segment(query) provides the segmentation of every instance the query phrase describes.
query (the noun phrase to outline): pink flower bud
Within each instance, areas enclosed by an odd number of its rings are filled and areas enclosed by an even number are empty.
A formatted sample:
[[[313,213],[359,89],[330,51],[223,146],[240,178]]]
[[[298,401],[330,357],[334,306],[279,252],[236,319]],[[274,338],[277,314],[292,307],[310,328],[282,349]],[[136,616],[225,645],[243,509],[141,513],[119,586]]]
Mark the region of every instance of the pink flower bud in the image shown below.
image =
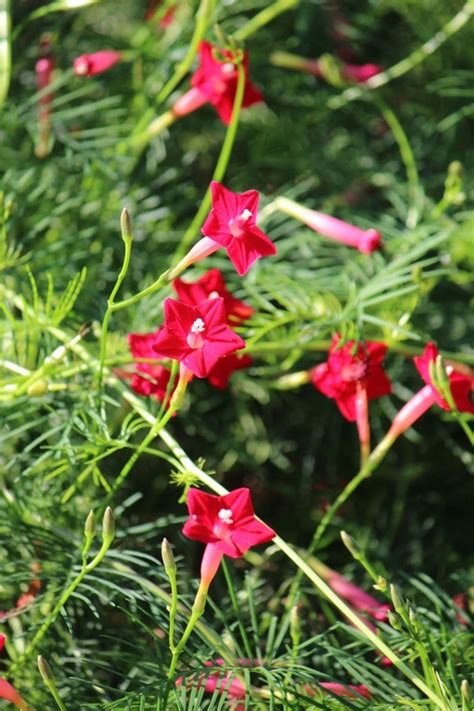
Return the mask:
[[[193,87],[180,97],[176,102],[172,108],[172,112],[175,116],[180,117],[184,116],[198,109],[209,101],[207,97],[198,87]]]
[[[383,68],[379,65],[373,64],[353,65],[355,64],[344,63],[341,69],[341,75],[344,80],[348,82],[363,83],[367,82],[372,77],[382,72]]]
[[[355,248],[364,253],[370,253],[381,247],[381,236],[379,232],[374,229],[364,230],[341,220],[325,214],[305,207],[293,201],[283,197],[276,199],[276,205],[279,210],[288,214],[304,223],[315,231],[331,239]]]
[[[436,401],[436,397],[432,385],[426,385],[411,398],[400,410],[395,417],[389,431],[388,436],[395,438],[411,427]]]
[[[92,76],[106,71],[122,59],[122,53],[111,50],[103,50],[94,53],[81,55],[75,59],[73,64],[74,74],[77,76]]]

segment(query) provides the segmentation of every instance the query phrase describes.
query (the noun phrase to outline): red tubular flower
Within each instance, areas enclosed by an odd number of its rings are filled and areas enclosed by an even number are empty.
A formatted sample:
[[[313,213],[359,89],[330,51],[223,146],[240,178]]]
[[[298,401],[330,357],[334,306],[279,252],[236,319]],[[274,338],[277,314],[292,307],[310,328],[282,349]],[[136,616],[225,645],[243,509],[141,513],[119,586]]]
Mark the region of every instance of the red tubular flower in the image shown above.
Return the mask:
[[[120,61],[123,53],[112,50],[103,50],[94,53],[81,55],[74,60],[73,66],[74,74],[77,76],[93,76],[106,71]]]
[[[228,124],[231,119],[233,106],[237,87],[238,75],[237,66],[233,63],[234,55],[230,50],[220,50],[207,41],[201,41],[199,48],[200,65],[192,77],[192,87],[198,90],[205,99],[213,105],[224,124]],[[243,109],[255,103],[263,101],[262,95],[250,81],[248,74],[248,53],[244,53],[243,66],[245,74],[245,87],[242,104]],[[220,61],[215,57],[218,54],[229,61]]]
[[[357,698],[360,696],[370,699],[371,697],[371,693],[365,685],[344,685],[340,683],[332,682],[321,682],[319,686],[337,696],[352,698]]]
[[[219,297],[223,298],[228,325],[238,325],[252,316],[255,311],[252,307],[246,304],[233,296],[226,286],[222,273],[217,269],[212,269],[207,272],[195,282],[187,282],[178,278],[174,280],[172,285],[178,296],[179,300],[183,303],[191,305],[197,305],[205,300]]]
[[[224,299],[220,297],[203,302],[197,306],[187,305],[169,298],[165,300],[164,306],[165,312],[165,325],[158,333],[153,346],[155,353],[162,357],[171,358],[177,360],[196,376],[202,378],[207,376],[219,359],[245,347],[245,342],[231,329],[227,326],[224,304]]]
[[[412,425],[435,403],[445,410],[451,410],[450,406],[439,393],[432,381],[430,371],[430,364],[434,364],[440,353],[433,343],[429,342],[426,346],[423,355],[414,359],[415,364],[426,385],[403,406],[394,419],[388,435],[393,438],[397,437]],[[461,412],[466,412],[474,414],[474,377],[458,372],[450,365],[447,369],[451,393],[457,409]]]
[[[365,83],[372,77],[383,72],[383,67],[375,64],[369,64],[357,65],[348,63],[344,63],[341,68],[341,75],[344,80],[348,82],[361,83]]]
[[[0,678],[0,698],[10,702],[17,706],[22,711],[28,711],[29,707],[28,705],[20,695],[9,682],[2,678]],[[0,633],[0,652],[2,651],[5,641],[5,636]]]
[[[360,588],[349,581],[343,576],[329,569],[330,571],[326,577],[328,585],[339,595],[348,601],[353,608],[368,615],[378,621],[386,622],[388,618],[388,613],[391,609],[391,605],[383,604]]]
[[[256,225],[259,198],[258,191],[250,190],[240,194],[232,192],[216,181],[211,182],[212,208],[201,230],[204,235],[225,248],[239,275],[244,275],[258,258],[276,254],[277,250],[272,242]]]
[[[315,367],[311,372],[311,379],[315,387],[328,397],[336,400],[336,404],[345,418],[350,421],[357,421],[357,396],[358,388],[362,387],[366,390],[368,401],[391,393],[391,383],[382,367],[382,362],[387,351],[387,345],[377,342],[367,342],[363,345],[359,344],[354,354],[354,341],[349,341],[339,348],[340,336],[336,335],[332,341],[327,362]]]
[[[210,674],[199,674],[199,678],[198,689],[204,684],[204,690],[209,693],[213,693],[217,690],[219,694],[226,695],[226,701],[229,701],[228,709],[234,711],[244,711],[245,704],[240,704],[235,700],[245,699],[246,695],[246,687],[240,679],[232,676],[232,673],[214,672]],[[203,662],[206,667],[222,666],[225,664],[225,660],[218,658],[215,663],[209,661]],[[243,666],[252,666],[252,660],[236,660]],[[183,677],[179,677],[176,681],[176,686],[181,686],[183,682]],[[189,683],[194,684],[194,679],[192,675],[185,680]]]
[[[251,547],[272,540],[276,534],[272,529],[258,520],[255,516],[248,488],[240,488],[222,496],[213,495],[191,488],[188,493],[187,502],[190,516],[183,528],[183,534],[190,538],[207,544],[201,566],[201,584],[207,589],[217,571],[224,554],[234,558],[240,557]]]
[[[159,364],[136,363],[136,370],[144,374],[144,377],[135,372],[131,377],[131,387],[139,395],[156,397],[162,403],[165,397],[170,377],[170,370]],[[142,334],[136,333],[130,333],[127,337],[132,357],[141,358],[157,359],[157,353],[152,349],[160,330],[159,328],[156,332]]]
[[[315,231],[329,238],[344,244],[348,246],[356,248],[363,253],[371,253],[381,247],[381,236],[379,232],[374,229],[364,230],[341,220],[325,214],[305,207],[295,202],[284,197],[279,197],[276,201],[277,208],[283,212],[299,220]]]

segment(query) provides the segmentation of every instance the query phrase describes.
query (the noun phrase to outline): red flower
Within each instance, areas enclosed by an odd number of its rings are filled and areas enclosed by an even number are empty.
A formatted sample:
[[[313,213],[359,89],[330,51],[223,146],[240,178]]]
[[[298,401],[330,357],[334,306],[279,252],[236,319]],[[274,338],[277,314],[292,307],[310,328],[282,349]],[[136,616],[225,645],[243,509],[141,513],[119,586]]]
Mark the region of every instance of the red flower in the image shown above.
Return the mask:
[[[166,368],[159,364],[137,363],[135,367],[137,371],[144,373],[146,378],[135,372],[131,378],[131,387],[137,394],[145,396],[154,396],[163,403],[170,378],[170,371]],[[133,357],[142,358],[157,359],[157,353],[152,349],[160,330],[159,328],[156,332],[142,334],[136,333],[131,333],[127,335],[130,351]]]
[[[122,54],[119,52],[111,50],[103,50],[94,53],[81,55],[74,60],[73,66],[74,74],[77,76],[93,76],[101,73],[109,69],[122,59]]]
[[[233,558],[241,557],[251,547],[272,540],[276,534],[272,529],[258,520],[255,516],[248,488],[239,488],[223,496],[208,494],[197,489],[191,488],[188,493],[187,501],[190,517],[186,522],[183,529],[184,535],[194,540],[213,545],[221,554],[225,554]]]
[[[28,711],[29,707],[27,703],[22,698],[9,682],[2,678],[0,678],[0,698],[8,701],[14,704],[23,711]],[[5,641],[5,636],[0,633],[0,652],[2,651]]]
[[[211,184],[212,202],[212,208],[201,230],[204,235],[225,248],[239,275],[244,275],[259,257],[274,255],[277,251],[273,243],[256,225],[259,196],[257,191],[250,190],[240,194],[234,193],[214,180]]]
[[[230,378],[233,373],[238,370],[244,369],[251,366],[253,362],[252,358],[245,354],[241,355],[237,354],[232,354],[219,359],[215,365],[210,371],[207,377],[212,386],[218,389],[224,390],[227,386]]]
[[[328,397],[335,399],[336,403],[344,417],[350,421],[355,421],[357,416],[356,400],[359,387],[366,389],[368,401],[391,393],[391,383],[381,365],[388,348],[382,343],[369,341],[363,345],[359,344],[354,354],[354,341],[349,341],[339,348],[340,335],[333,338],[329,353],[328,361],[314,368],[311,372],[311,379],[315,387]]]
[[[450,389],[457,408],[460,412],[468,412],[474,415],[474,378],[455,371],[452,367],[448,366]],[[432,382],[430,372],[430,364],[434,362],[439,355],[439,351],[433,343],[429,342],[426,346],[423,355],[414,358],[415,364],[422,378],[427,385],[431,386],[433,397],[437,404],[442,408],[449,411],[451,408],[447,402],[443,399]]]
[[[224,124],[228,124],[231,119],[233,105],[237,88],[238,72],[237,68],[233,61],[233,53],[228,50],[220,50],[207,41],[201,41],[199,48],[200,65],[192,77],[192,86],[198,90],[213,105]],[[245,53],[243,63],[245,75],[245,87],[242,104],[243,109],[255,103],[263,101],[262,95],[250,81],[248,75],[248,53]],[[220,61],[215,57],[216,53],[229,61]]]
[[[348,686],[335,682],[321,682],[320,686],[324,689],[331,692],[335,695],[341,697],[357,698],[360,696],[370,699],[371,695],[369,689],[364,685],[348,685]]]
[[[173,281],[173,286],[181,302],[190,305],[197,305],[207,299],[219,297],[223,297],[227,321],[231,325],[238,325],[245,320],[251,317],[255,311],[252,307],[246,304],[233,296],[227,288],[221,272],[217,269],[211,269],[195,282],[191,283],[178,278]]]
[[[165,312],[165,325],[158,333],[153,346],[154,351],[160,356],[177,360],[196,376],[201,378],[206,377],[219,359],[245,347],[245,342],[233,331],[226,324],[225,304],[222,297],[208,300],[196,306],[187,305],[169,298],[165,300],[164,306]]]
[[[370,64],[356,65],[348,63],[344,63],[341,68],[341,74],[343,79],[348,82],[363,83],[367,82],[372,77],[384,71],[382,66],[374,64]]]
[[[329,586],[340,596],[347,600],[353,608],[367,614],[375,620],[386,622],[388,618],[388,613],[391,609],[391,605],[383,604],[360,588],[352,583],[343,576],[334,571],[330,570],[326,578]]]

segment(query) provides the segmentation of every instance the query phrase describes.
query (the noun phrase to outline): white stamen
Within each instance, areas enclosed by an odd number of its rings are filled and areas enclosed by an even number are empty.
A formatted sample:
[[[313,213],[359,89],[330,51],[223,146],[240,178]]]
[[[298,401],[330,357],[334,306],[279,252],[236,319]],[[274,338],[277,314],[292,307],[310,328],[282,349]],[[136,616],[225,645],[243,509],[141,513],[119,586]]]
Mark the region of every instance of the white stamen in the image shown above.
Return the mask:
[[[218,511],[218,516],[221,521],[226,524],[232,524],[233,522],[232,515],[232,510],[228,509],[222,509]]]
[[[242,210],[244,211],[236,218],[238,219],[245,222],[246,221],[251,217],[253,213],[247,209]]]
[[[197,318],[194,322],[191,327],[191,333],[201,333],[205,330],[205,326],[204,322],[201,318]]]
[[[215,291],[212,291],[208,296],[209,299],[215,299],[220,297],[219,292]]]
[[[222,64],[221,69],[222,73],[230,75],[231,74],[235,71],[235,65],[231,63],[226,63]]]
[[[244,231],[243,227],[250,217],[252,217],[252,213],[249,209],[244,209],[241,214],[237,216],[229,221],[229,228],[230,232],[233,236],[237,238],[243,235]]]

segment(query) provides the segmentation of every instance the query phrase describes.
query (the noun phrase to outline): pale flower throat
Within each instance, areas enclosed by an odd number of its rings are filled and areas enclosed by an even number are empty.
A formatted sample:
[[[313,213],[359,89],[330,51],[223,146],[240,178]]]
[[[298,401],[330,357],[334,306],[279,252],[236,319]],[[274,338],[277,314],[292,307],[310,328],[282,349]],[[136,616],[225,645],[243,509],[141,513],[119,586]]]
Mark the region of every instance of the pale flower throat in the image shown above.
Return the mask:
[[[251,217],[253,213],[247,209],[244,209],[241,214],[236,217],[232,219],[228,222],[229,229],[232,236],[237,238],[242,236],[244,233],[246,224]]]
[[[196,349],[201,348],[204,344],[204,338],[201,334],[205,331],[205,323],[201,318],[197,318],[193,323],[187,337],[187,342],[190,348]]]

